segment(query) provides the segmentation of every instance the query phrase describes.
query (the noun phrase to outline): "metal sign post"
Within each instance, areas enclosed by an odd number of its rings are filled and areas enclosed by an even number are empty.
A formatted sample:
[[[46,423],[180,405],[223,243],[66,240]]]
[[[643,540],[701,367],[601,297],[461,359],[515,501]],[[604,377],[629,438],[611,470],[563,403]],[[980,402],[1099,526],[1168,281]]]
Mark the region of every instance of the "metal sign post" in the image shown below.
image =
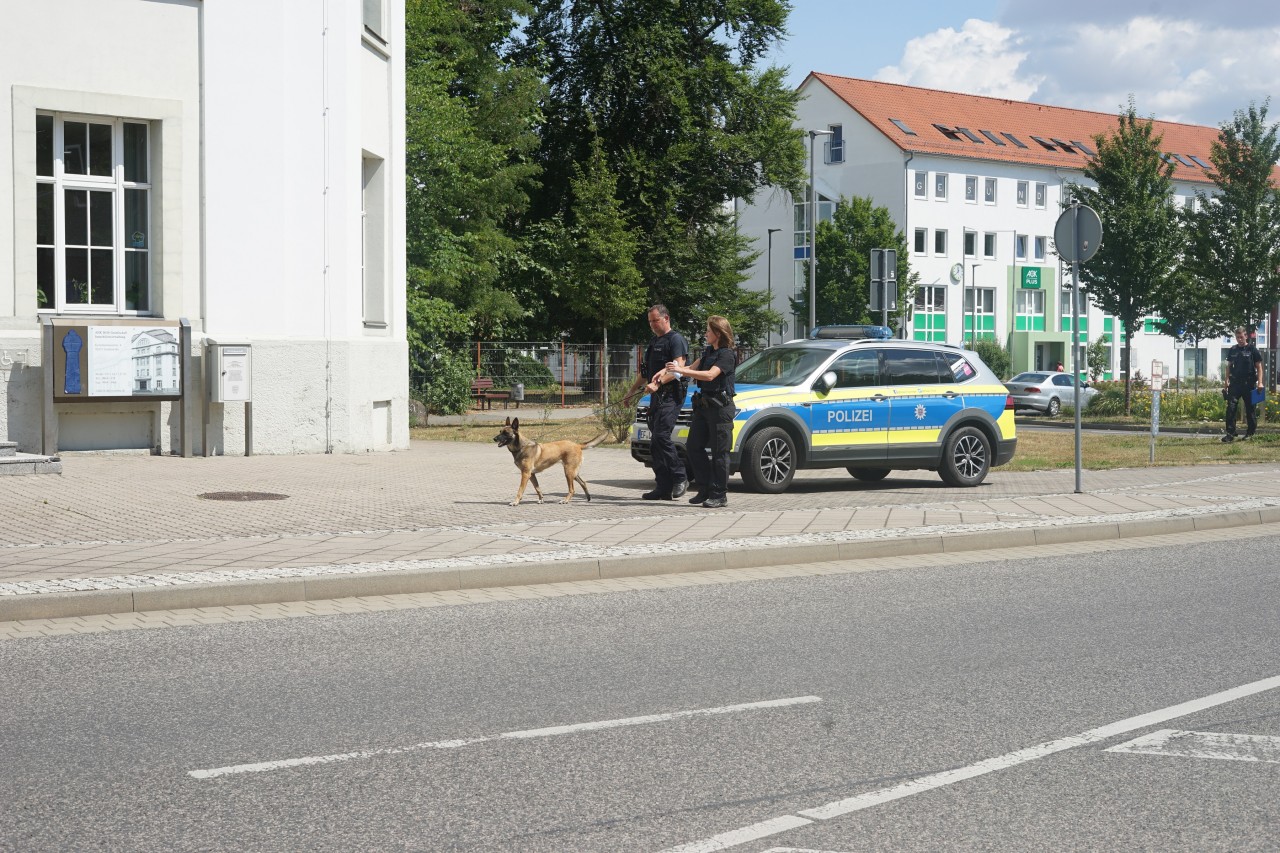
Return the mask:
[[[1159,428],[1160,401],[1163,379],[1163,364],[1158,360],[1152,362],[1151,373],[1152,403],[1151,418],[1152,416],[1151,429],[1150,452],[1149,460],[1154,465],[1156,444]]]
[[[1093,209],[1076,201],[1069,205],[1058,218],[1054,232],[1055,248],[1059,256],[1072,264],[1072,364],[1074,379],[1075,493],[1082,493],[1081,479],[1082,457],[1079,364],[1079,264],[1092,258],[1101,242],[1102,230],[1100,218]]]
[[[897,283],[896,274],[897,254],[895,249],[872,249],[870,253],[870,312],[880,311],[882,315],[882,325],[889,327],[889,311],[897,309]]]

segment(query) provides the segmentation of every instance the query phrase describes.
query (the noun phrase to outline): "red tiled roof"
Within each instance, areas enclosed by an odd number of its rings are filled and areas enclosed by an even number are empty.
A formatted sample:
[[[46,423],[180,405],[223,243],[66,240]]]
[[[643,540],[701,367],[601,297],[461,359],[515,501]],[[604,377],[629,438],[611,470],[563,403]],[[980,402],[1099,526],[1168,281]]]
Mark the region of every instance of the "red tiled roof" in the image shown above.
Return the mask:
[[[823,84],[904,151],[1082,170],[1095,149],[1094,134],[1112,135],[1118,127],[1118,115],[922,88],[811,72],[808,77]],[[1188,156],[1192,154],[1210,166],[1209,149],[1218,136],[1217,128],[1155,120],[1155,134],[1162,137],[1161,149],[1168,154],[1181,156],[1186,165],[1173,158],[1173,178],[1180,181],[1210,183],[1209,175]],[[913,137],[894,125],[890,119],[898,119],[916,133]],[[1021,149],[1002,134],[1010,133],[1027,147]],[[1005,143],[1001,147],[982,133],[988,131]],[[1054,146],[1051,151],[1032,138],[1039,137]],[[981,143],[968,138],[962,130],[969,130]],[[1073,149],[1065,152],[1055,142],[1065,143]],[[954,137],[946,135],[935,124],[954,132]],[[1080,151],[1074,143],[1083,143],[1089,151]]]

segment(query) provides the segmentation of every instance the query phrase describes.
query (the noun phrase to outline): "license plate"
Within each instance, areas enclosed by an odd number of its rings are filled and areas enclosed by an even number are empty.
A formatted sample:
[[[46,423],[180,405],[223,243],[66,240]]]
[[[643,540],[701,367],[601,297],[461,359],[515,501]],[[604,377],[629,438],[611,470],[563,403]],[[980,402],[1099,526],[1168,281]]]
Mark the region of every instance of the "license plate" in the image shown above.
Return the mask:
[[[644,427],[636,427],[636,441],[646,441],[650,440],[650,433],[648,429]]]

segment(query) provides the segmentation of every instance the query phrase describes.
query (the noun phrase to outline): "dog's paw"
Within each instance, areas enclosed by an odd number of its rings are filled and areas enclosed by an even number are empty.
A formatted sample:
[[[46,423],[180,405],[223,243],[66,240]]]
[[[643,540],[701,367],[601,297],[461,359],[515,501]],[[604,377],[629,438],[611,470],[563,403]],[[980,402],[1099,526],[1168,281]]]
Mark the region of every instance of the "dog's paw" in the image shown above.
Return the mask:
[[[571,498],[567,497],[558,502],[564,504],[568,504],[571,502]]]
[[[518,506],[520,502],[519,500],[514,500],[508,505],[513,506]]]

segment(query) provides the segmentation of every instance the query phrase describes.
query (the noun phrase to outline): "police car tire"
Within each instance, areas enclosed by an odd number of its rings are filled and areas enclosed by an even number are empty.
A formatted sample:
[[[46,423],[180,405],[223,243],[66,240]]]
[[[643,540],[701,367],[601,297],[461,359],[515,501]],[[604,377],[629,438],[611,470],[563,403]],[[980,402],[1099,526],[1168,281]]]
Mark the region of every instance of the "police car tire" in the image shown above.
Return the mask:
[[[1061,412],[1061,405],[1058,398],[1055,397],[1050,400],[1046,410],[1046,414],[1051,417],[1056,417]]]
[[[847,470],[854,478],[864,482],[876,482],[885,479],[891,473],[891,469],[885,468],[863,467],[848,467]]]
[[[770,494],[785,492],[793,478],[798,459],[794,441],[788,432],[780,427],[766,427],[752,436],[745,445],[741,472],[745,485],[753,491]]]
[[[951,433],[945,443],[939,473],[944,482],[953,487],[971,487],[979,485],[985,478],[990,469],[992,453],[990,440],[983,431],[973,426],[962,426]]]

